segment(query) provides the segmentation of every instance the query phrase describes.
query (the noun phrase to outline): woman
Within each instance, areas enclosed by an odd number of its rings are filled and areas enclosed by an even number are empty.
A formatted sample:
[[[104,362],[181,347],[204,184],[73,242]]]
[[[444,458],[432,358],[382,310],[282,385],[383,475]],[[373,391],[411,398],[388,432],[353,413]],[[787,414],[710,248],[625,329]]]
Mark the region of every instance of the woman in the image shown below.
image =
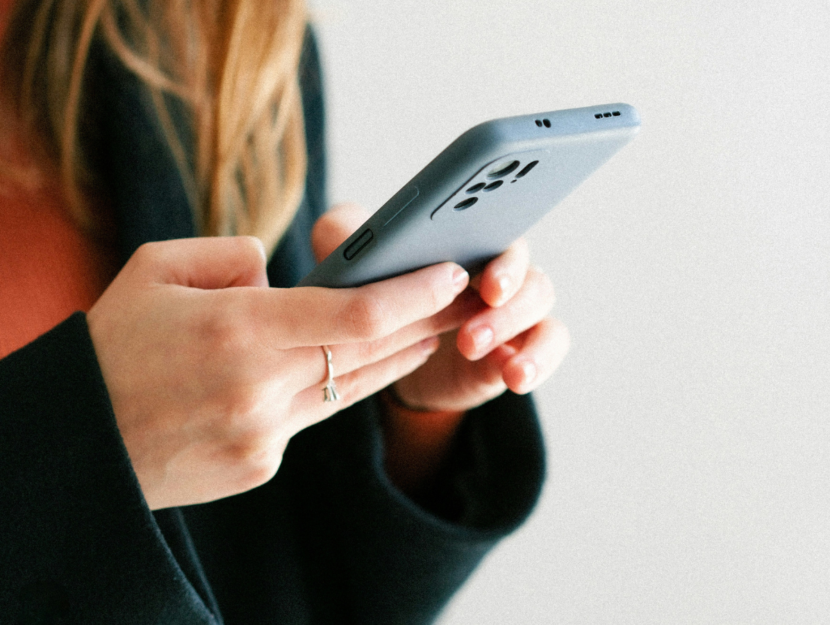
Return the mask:
[[[5,146],[0,224],[1,344],[14,351],[0,363],[0,621],[92,623],[429,623],[492,545],[526,518],[538,494],[544,469],[538,425],[527,393],[551,374],[567,347],[567,333],[548,315],[554,294],[546,277],[530,265],[523,241],[488,266],[471,289],[465,271],[449,262],[359,289],[288,288],[337,245],[366,217],[359,207],[338,207],[324,215],[323,111],[316,49],[300,1],[19,0],[4,37],[2,82]],[[340,399],[332,400],[326,382],[336,384]]]

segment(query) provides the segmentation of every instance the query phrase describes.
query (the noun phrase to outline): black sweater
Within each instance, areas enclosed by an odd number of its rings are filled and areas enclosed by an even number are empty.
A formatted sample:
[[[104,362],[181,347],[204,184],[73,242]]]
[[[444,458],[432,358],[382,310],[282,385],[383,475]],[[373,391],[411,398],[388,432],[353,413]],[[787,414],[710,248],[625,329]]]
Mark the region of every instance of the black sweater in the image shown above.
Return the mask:
[[[532,400],[508,393],[468,414],[434,492],[418,505],[395,488],[383,472],[383,451],[376,402],[372,397],[293,437],[278,473],[269,483],[246,493],[209,504],[152,512],[147,508],[119,432],[83,314],[77,314],[29,345],[0,361],[0,623],[158,624],[430,623],[490,548],[528,515],[538,496],[544,472],[542,442]],[[98,49],[92,63],[96,100],[89,107],[97,147],[115,207],[122,263],[144,242],[194,236],[194,227],[181,182],[147,98],[136,80]],[[295,220],[268,264],[272,286],[291,287],[314,265],[308,243],[311,226],[325,208],[323,110],[318,58],[313,38],[307,38],[301,76],[309,158],[307,193]]]

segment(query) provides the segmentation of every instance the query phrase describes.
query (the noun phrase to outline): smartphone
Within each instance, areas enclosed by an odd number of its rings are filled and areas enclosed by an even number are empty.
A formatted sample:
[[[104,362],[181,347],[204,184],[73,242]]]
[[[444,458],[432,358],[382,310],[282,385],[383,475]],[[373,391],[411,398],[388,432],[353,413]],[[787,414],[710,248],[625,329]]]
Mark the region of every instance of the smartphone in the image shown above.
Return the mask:
[[[619,103],[498,119],[479,124],[460,136],[378,210],[341,245],[304,278],[298,286],[351,287],[389,278],[440,262],[454,261],[473,275],[504,250],[633,138],[641,127],[638,113],[632,106]]]

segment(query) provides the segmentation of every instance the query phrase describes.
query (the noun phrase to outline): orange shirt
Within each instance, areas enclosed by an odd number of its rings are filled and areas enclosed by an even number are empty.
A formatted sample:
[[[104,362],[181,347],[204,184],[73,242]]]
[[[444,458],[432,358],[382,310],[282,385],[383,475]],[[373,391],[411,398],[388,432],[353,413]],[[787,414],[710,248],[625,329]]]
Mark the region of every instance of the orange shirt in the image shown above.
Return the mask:
[[[0,358],[30,342],[78,310],[88,311],[106,287],[109,277],[103,253],[71,220],[56,189],[44,188],[33,191],[4,183],[0,188]]]
[[[8,17],[9,12],[14,1],[15,0],[0,0],[0,38],[5,30],[5,27]]]
[[[104,252],[74,224],[67,211],[54,175],[41,171],[37,177],[43,180],[37,185],[15,180],[13,176],[4,175],[2,164],[18,166],[32,162],[24,142],[9,113],[0,114],[0,237],[0,358],[26,344],[56,325],[76,310],[87,311],[104,290],[111,276]],[[4,30],[12,0],[0,0],[0,37]]]

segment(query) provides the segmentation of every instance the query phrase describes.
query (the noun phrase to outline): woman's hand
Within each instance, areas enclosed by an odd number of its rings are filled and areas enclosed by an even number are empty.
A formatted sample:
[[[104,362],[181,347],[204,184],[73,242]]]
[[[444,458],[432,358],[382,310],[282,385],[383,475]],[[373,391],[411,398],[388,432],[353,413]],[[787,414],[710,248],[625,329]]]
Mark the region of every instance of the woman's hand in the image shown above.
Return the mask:
[[[517,393],[526,393],[538,387],[552,374],[564,357],[569,347],[569,335],[564,325],[549,315],[554,303],[554,291],[549,279],[542,271],[530,265],[529,252],[525,239],[520,239],[503,254],[489,263],[473,284],[450,308],[463,318],[463,325],[455,332],[450,330],[441,336],[441,347],[424,365],[395,383],[394,392],[407,406],[427,411],[463,411],[479,405],[501,394],[508,388]],[[365,210],[353,205],[343,205],[335,208],[318,221],[313,232],[313,246],[318,259],[324,258],[369,216]]]
[[[539,269],[530,264],[528,247],[525,239],[519,239],[504,253],[489,263],[481,274],[476,277],[469,291],[477,290],[481,307],[459,330],[441,336],[441,347],[424,365],[395,384],[395,393],[408,406],[432,411],[467,410],[499,396],[508,388],[519,395],[535,389],[550,377],[566,355],[570,342],[567,328],[559,321],[549,316],[555,300],[553,287],[548,277]]]
[[[437,336],[460,326],[466,313],[457,306],[447,307],[467,286],[468,276],[460,267],[448,262],[397,278],[355,289],[267,289],[265,253],[258,240],[246,237],[170,241],[145,245],[138,250],[88,314],[89,329],[122,436],[146,500],[152,509],[206,502],[248,490],[269,480],[278,469],[286,444],[294,434],[394,382],[422,366],[438,346]],[[340,402],[324,403],[322,388],[327,375],[323,344],[331,346]]]

